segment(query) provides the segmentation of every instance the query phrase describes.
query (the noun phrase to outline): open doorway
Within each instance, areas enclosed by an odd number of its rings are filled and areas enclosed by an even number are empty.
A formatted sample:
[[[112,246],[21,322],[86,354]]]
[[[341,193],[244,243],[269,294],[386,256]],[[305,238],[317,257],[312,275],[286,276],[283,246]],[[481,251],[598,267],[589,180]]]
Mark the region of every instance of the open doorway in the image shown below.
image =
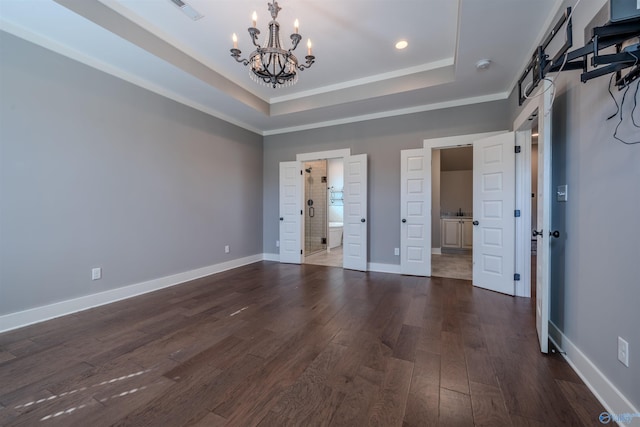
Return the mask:
[[[342,268],[368,272],[368,225],[367,221],[368,205],[368,163],[367,154],[351,155],[351,149],[339,149],[330,151],[296,154],[296,161],[284,161],[279,163],[279,206],[280,214],[279,239],[275,244],[280,247],[279,261],[283,263],[301,264],[305,262],[304,245],[305,204],[304,199],[304,162],[319,160],[340,159],[343,164],[343,190],[342,194],[343,214],[343,230],[341,242],[343,247]],[[327,197],[331,197],[328,186],[326,190]],[[331,243],[326,253],[331,253]],[[317,260],[310,260],[314,262],[321,262]]]
[[[344,179],[344,160],[340,158],[331,158],[303,162],[304,178],[304,199],[305,203],[304,228],[304,264],[310,264],[339,267],[343,267],[343,243],[344,199],[343,195]]]
[[[537,230],[538,212],[538,200],[539,196],[538,191],[538,127],[537,120],[532,122],[531,135],[531,210],[531,230]],[[532,299],[532,303],[536,301],[536,277],[537,255],[537,239],[531,235],[530,281],[530,295]]]
[[[516,259],[515,208],[516,184],[516,132],[497,131],[483,134],[471,134],[427,140],[424,141],[424,157],[426,186],[430,193],[420,200],[430,214],[430,221],[440,217],[440,209],[433,211],[432,200],[432,180],[435,179],[432,164],[432,152],[436,149],[473,145],[473,219],[471,223],[473,231],[472,282],[473,286],[511,295],[515,294],[518,275],[514,272]],[[425,264],[426,275],[432,275],[431,256]],[[432,227],[426,227],[425,241],[432,241]]]
[[[473,265],[472,257],[473,235],[473,146],[468,146],[437,149],[432,151],[432,199],[434,218],[432,222],[432,235],[438,242],[439,250],[433,251],[431,262],[432,266],[432,276],[471,280]]]

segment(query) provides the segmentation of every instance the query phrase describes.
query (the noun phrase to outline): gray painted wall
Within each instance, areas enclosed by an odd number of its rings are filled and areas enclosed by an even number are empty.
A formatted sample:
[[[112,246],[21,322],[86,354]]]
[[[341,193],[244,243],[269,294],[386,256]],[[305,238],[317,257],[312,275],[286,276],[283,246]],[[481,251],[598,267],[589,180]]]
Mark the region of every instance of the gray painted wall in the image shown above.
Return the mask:
[[[368,204],[369,262],[391,264],[399,264],[399,257],[394,255],[394,248],[400,246],[400,153],[401,149],[422,148],[424,139],[464,134],[486,132],[509,128],[510,113],[507,100],[413,114],[265,137],[264,146],[263,184],[264,192],[264,253],[279,253],[275,243],[278,238],[278,174],[279,162],[295,160],[296,154],[346,148],[350,148],[352,154],[368,153]]]
[[[463,213],[470,215],[473,210],[473,170],[459,170],[455,171],[441,171],[441,212],[450,212],[453,216],[460,208]]]
[[[640,145],[627,146],[612,138],[617,121],[605,119],[617,110],[607,91],[609,76],[597,78],[582,85],[579,71],[564,71],[558,78],[556,99],[553,108],[552,185],[568,184],[568,202],[552,204],[552,228],[561,231],[562,237],[552,246],[551,320],[636,407],[640,407],[640,229],[637,218],[640,213]],[[593,0],[581,3],[575,10],[573,26],[577,47],[581,47],[583,29],[605,2]],[[640,140],[640,132],[628,123],[636,81],[627,97],[624,111],[626,119],[619,131],[629,139]],[[617,360],[617,336],[621,336],[629,342],[630,367],[626,367]],[[513,96],[513,118],[520,111]],[[622,93],[616,91],[616,97],[620,103]],[[565,2],[564,7],[574,5],[572,0]]]
[[[0,315],[44,305],[261,253],[262,249],[262,137],[167,99],[9,35],[0,32],[0,168]],[[103,267],[103,280],[90,281],[91,267]],[[224,254],[224,245],[230,245],[231,254]]]

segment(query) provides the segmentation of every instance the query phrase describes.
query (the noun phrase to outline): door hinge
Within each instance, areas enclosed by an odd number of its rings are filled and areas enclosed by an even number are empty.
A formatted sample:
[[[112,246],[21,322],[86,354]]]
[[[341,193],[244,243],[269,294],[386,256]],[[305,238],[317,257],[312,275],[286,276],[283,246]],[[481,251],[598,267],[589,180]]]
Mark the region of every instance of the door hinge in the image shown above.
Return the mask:
[[[514,276],[514,281],[520,281],[520,275],[519,273],[515,273]]]
[[[300,210],[300,214],[303,215],[303,210]]]
[[[516,154],[521,153],[521,146],[517,145],[515,147],[515,152]]]
[[[301,256],[303,254],[303,250],[301,248],[300,252]]]
[[[300,171],[300,175],[303,175],[303,171],[301,169]]]
[[[514,212],[514,216],[517,217],[521,217],[521,211],[518,209],[517,208]]]

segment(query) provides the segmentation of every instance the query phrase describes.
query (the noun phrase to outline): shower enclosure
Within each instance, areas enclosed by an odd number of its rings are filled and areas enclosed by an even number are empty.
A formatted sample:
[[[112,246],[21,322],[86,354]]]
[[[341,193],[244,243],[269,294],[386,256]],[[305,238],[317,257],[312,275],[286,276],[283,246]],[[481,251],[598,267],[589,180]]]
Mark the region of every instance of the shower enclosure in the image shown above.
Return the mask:
[[[327,161],[324,160],[304,162],[304,194],[305,206],[305,255],[310,255],[316,252],[326,250],[327,246],[327,201],[328,197],[327,176]]]

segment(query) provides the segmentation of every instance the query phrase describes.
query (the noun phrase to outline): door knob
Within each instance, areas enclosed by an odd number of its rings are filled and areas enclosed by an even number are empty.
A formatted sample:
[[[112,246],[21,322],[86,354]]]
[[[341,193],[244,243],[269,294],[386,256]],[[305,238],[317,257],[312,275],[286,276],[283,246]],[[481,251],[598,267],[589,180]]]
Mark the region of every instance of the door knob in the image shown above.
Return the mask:
[[[479,225],[479,221],[476,220],[471,223],[475,226]]]
[[[559,238],[560,236],[560,232],[558,230],[554,230],[556,231],[550,232],[550,236],[551,236],[555,238]]]
[[[408,221],[406,219],[402,219],[402,223],[406,223]]]
[[[280,217],[279,220],[282,221],[285,219],[282,217]]]
[[[532,229],[532,236],[534,237],[538,236],[543,237],[543,230],[538,231],[534,229],[533,231]]]
[[[366,222],[366,221],[363,217],[361,220],[362,223]]]

